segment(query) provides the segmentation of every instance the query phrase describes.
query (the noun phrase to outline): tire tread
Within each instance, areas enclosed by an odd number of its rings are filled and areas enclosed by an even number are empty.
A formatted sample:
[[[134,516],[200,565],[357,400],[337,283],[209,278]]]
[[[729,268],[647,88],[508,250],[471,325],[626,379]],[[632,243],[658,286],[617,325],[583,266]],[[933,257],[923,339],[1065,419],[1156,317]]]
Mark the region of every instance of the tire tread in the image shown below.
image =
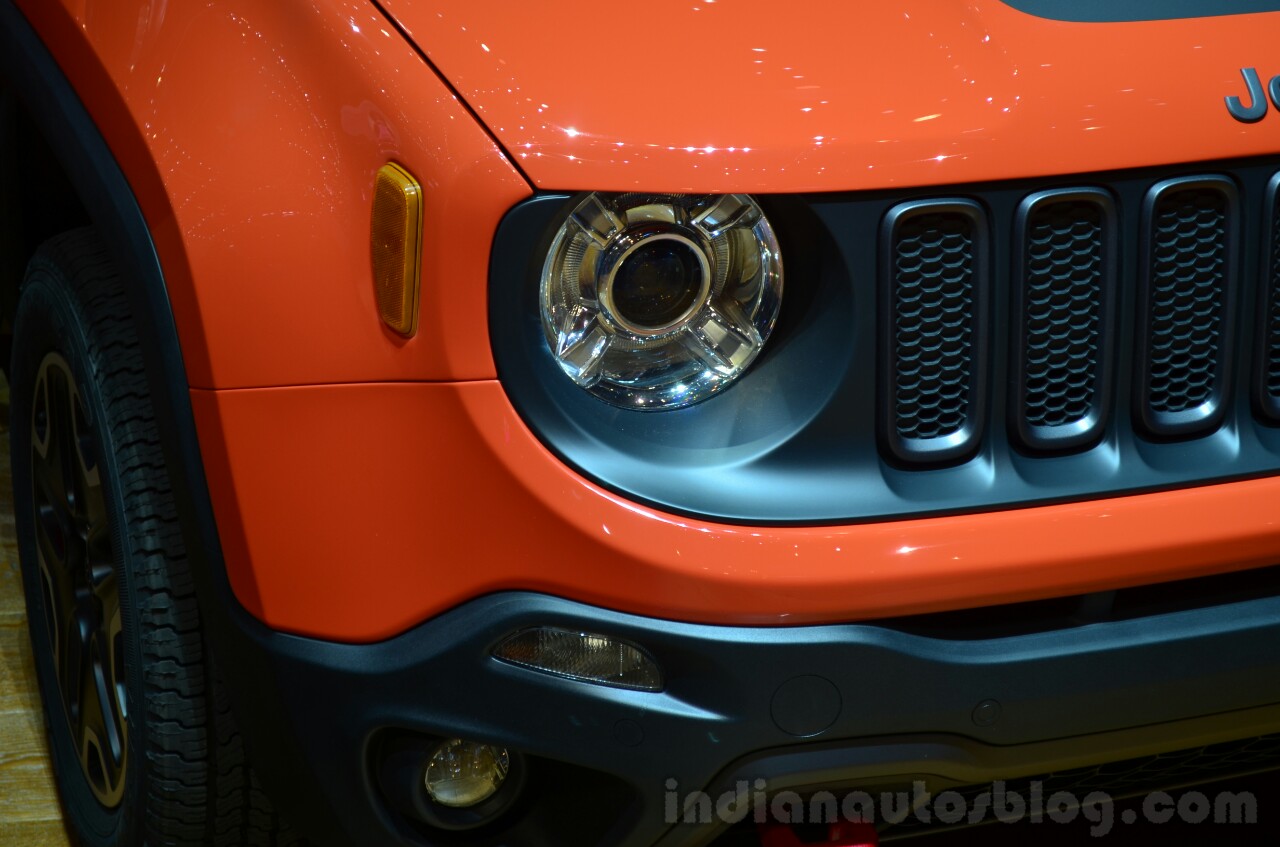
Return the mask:
[[[141,832],[146,847],[200,845],[271,847],[302,844],[280,820],[254,778],[221,685],[212,672],[213,663],[207,655],[195,591],[154,416],[136,329],[123,287],[105,247],[91,227],[65,232],[44,243],[28,265],[28,280],[38,276],[66,281],[86,335],[90,370],[106,407],[105,423],[116,458],[127,536],[113,539],[116,550],[128,549],[132,565],[129,583],[132,606],[141,648],[146,733]]]

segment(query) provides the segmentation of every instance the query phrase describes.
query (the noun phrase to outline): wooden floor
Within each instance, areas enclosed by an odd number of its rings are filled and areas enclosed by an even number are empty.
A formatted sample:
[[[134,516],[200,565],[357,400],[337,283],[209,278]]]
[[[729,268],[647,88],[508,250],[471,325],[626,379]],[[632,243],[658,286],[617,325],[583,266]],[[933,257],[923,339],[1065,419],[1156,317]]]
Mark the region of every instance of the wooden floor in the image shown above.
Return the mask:
[[[65,831],[48,761],[44,730],[32,664],[14,532],[12,509],[12,489],[9,467],[7,388],[0,376],[0,845],[18,847],[65,847],[70,843]]]

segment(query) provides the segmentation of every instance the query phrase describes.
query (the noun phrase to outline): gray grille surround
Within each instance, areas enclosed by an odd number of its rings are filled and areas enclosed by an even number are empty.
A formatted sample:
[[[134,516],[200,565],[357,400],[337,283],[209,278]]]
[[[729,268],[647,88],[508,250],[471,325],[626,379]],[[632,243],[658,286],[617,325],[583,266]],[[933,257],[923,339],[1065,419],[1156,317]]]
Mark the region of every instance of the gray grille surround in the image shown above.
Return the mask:
[[[539,324],[529,261],[575,196],[553,193],[521,203],[503,221],[492,268],[490,333],[503,386],[524,419],[559,458],[607,489],[668,511],[739,523],[819,525],[960,514],[1112,498],[1272,476],[1280,472],[1280,384],[1267,379],[1280,374],[1280,284],[1277,214],[1280,156],[1173,164],[1104,172],[1049,175],[1001,181],[758,197],[777,232],[786,267],[787,291],[775,333],[757,363],[727,391],[672,415],[620,414],[558,377]],[[1208,316],[1215,331],[1208,406],[1151,406],[1146,375],[1149,239],[1143,239],[1159,185],[1218,185],[1230,201],[1226,242],[1211,225],[1208,242],[1227,257],[1223,273],[1210,268],[1209,292],[1226,289],[1225,305]],[[893,232],[920,235],[907,214],[946,214],[967,233],[952,307],[914,312],[910,298],[895,298],[896,271],[920,270],[895,259]],[[912,322],[956,315],[961,355],[935,361],[932,380],[899,382],[898,343],[910,346],[936,329]],[[1067,241],[1029,251],[1025,230],[1040,223]],[[946,419],[919,414],[939,387],[950,389]],[[1051,360],[1030,361],[1026,349],[1054,351]],[[1100,226],[1099,213],[1109,200],[1112,226]],[[1054,258],[1054,250],[1080,253],[1079,262]],[[1048,191],[1042,217],[1027,214]],[[1057,285],[1069,285],[1070,295],[1056,297]]]

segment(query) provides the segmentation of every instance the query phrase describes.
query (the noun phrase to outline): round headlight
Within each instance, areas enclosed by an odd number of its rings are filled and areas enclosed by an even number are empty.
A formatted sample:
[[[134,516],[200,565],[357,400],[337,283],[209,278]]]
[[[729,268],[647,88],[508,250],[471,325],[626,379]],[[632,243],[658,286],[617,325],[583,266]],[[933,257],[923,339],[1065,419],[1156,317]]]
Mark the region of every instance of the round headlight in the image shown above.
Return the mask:
[[[572,211],[555,238],[543,268],[541,286],[542,321],[548,343],[560,367],[577,384],[603,400],[633,409],[670,409],[689,405],[710,396],[740,376],[760,352],[777,319],[783,284],[781,258],[773,231],[759,206],[747,195],[592,194],[587,195]]]

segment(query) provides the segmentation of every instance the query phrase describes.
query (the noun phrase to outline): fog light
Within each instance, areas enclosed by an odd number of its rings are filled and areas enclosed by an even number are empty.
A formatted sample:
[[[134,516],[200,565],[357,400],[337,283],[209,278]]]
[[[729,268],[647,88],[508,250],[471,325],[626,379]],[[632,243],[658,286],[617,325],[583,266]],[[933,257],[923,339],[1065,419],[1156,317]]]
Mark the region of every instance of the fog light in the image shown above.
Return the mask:
[[[425,788],[434,802],[453,808],[467,808],[481,803],[496,794],[510,771],[510,756],[505,748],[457,739],[442,742],[432,754],[425,772]]]
[[[495,649],[493,655],[503,661],[569,678],[622,688],[659,692],[663,686],[660,670],[655,662],[639,647],[628,642],[602,635],[554,627],[540,627],[520,631],[510,636]]]

